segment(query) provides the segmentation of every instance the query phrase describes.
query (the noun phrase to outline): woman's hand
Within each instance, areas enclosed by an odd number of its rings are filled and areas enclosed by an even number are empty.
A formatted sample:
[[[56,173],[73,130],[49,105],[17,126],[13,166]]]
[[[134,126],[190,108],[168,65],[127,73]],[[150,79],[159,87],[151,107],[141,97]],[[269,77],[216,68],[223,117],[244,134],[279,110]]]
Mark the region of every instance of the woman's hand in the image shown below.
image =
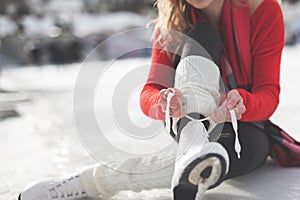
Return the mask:
[[[226,97],[222,104],[211,114],[211,117],[216,123],[229,122],[231,121],[231,117],[229,111],[229,110],[233,109],[235,111],[236,117],[238,120],[241,119],[243,114],[246,110],[246,108],[243,102],[243,100],[241,96],[237,90],[234,89],[228,92]]]
[[[166,89],[162,89],[160,92],[160,98],[158,102],[161,107],[162,107],[162,111],[164,112],[166,111],[167,103],[167,98],[170,93],[173,93],[174,96],[172,98],[170,102],[170,115],[171,117],[180,118],[184,116],[185,116],[186,112],[185,105],[185,99],[182,93],[177,89],[173,88],[170,88]]]

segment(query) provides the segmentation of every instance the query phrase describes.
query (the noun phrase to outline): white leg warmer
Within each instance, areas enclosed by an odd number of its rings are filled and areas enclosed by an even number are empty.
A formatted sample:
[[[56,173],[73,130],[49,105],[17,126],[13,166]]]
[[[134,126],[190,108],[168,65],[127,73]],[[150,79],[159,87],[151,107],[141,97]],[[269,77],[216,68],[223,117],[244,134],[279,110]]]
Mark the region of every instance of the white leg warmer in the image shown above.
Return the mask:
[[[129,159],[125,161],[120,165],[112,168],[102,165],[93,166],[82,171],[81,176],[82,183],[86,190],[89,195],[94,197],[100,195],[107,198],[116,194],[121,191],[128,190],[139,192],[142,190],[148,190],[158,188],[170,189],[171,185],[171,181],[174,168],[175,156],[173,156],[161,158],[154,157],[152,160],[148,161],[143,160],[143,158],[139,157]],[[151,169],[160,169],[155,171],[151,171]],[[138,173],[142,171],[145,173]]]
[[[216,109],[219,104],[220,100],[219,83],[220,85],[220,73],[218,68],[214,62],[207,58],[200,56],[188,56],[181,60],[177,67],[174,87],[180,90],[183,94],[185,98],[186,102],[186,110],[188,114],[194,112],[199,113],[207,117]],[[180,118],[173,118],[173,130],[177,135],[177,123]],[[209,131],[216,125],[211,119]]]

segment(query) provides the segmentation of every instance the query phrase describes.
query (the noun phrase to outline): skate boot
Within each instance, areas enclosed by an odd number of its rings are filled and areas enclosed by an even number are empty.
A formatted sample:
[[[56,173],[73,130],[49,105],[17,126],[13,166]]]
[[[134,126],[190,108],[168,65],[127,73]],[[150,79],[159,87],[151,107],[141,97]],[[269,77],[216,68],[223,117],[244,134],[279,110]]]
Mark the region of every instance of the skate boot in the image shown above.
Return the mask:
[[[208,141],[208,133],[202,122],[196,121],[189,121],[181,131],[179,141],[179,147],[175,165],[175,168],[172,180],[173,200],[198,200],[202,199],[205,191],[215,187],[221,183],[228,171],[229,165],[229,157],[224,147],[218,143]]]
[[[83,199],[89,196],[85,190],[81,182],[80,177],[79,175],[75,175],[64,179],[58,180],[53,179],[36,183],[29,186],[19,195],[18,200],[70,200]]]
[[[181,119],[173,118],[172,129],[175,134],[179,144],[172,181],[173,200],[187,200],[202,199],[203,195],[206,190],[217,186],[224,178],[229,168],[229,157],[224,147],[218,143],[214,142],[209,142],[209,132],[217,125],[208,117],[219,105],[221,95],[219,89],[220,85],[220,75],[219,70],[215,63],[209,59],[201,56],[187,56],[180,61],[176,70],[175,87],[181,91],[185,99],[185,112],[187,115]],[[169,121],[168,113],[166,111],[166,120]]]

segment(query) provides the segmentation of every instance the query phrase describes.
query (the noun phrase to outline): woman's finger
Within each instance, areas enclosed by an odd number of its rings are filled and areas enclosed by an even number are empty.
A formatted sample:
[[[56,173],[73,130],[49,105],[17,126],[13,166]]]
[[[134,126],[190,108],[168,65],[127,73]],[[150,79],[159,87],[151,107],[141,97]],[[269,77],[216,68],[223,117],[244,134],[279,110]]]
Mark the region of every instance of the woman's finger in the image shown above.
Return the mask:
[[[160,93],[160,98],[165,99],[167,99],[166,95],[167,89],[164,89],[160,90],[160,91],[159,95]]]
[[[243,114],[246,110],[245,106],[243,105],[239,106],[238,105],[235,109],[234,107],[234,110],[236,114],[237,119],[240,120],[241,119]]]
[[[169,94],[172,93],[174,96],[171,98],[169,107],[170,109],[170,115],[173,117],[183,117],[185,112],[185,100],[180,90],[173,88],[170,88],[166,89],[162,89],[160,92],[160,98],[158,102],[158,103],[162,108],[163,112],[167,111],[166,110],[167,104],[168,103],[167,100]]]
[[[210,116],[214,122],[219,123],[225,122],[226,120],[227,115],[226,117],[227,108],[226,110],[227,101],[225,100],[222,104],[221,106],[220,106],[212,112],[211,116]]]
[[[184,110],[176,109],[170,109],[170,113],[172,113],[171,116],[177,118],[183,118],[181,117],[185,116],[185,114],[186,114]]]
[[[165,99],[161,98],[158,100],[158,104],[163,108],[161,109],[165,112],[167,104],[167,101]]]
[[[167,104],[167,100],[166,100],[162,98],[161,97],[158,101],[158,104],[166,108]],[[171,100],[170,107],[172,109],[179,109],[181,106],[181,104],[176,102],[177,103],[172,103],[172,102]]]
[[[227,97],[227,109],[230,110],[234,108],[239,102],[240,100],[241,102],[242,98],[237,90],[232,90],[228,92]]]

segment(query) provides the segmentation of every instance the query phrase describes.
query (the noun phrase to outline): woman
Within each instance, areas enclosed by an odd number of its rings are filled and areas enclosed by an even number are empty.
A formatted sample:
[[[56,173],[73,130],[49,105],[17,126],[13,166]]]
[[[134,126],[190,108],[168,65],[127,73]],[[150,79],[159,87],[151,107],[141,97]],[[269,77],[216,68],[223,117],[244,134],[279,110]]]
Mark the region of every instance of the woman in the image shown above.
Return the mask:
[[[235,1],[223,0],[188,0],[184,1],[170,0],[158,2],[159,13],[158,26],[161,30],[168,29],[186,33],[200,44],[204,49],[197,48],[188,40],[184,41],[183,48],[181,52],[181,61],[177,65],[174,53],[169,51],[167,41],[178,42],[178,38],[173,39],[165,31],[161,31],[156,34],[152,58],[152,65],[147,82],[141,94],[141,108],[145,114],[155,119],[164,120],[170,116],[173,123],[172,128],[175,139],[179,140],[179,148],[172,182],[172,186],[174,199],[190,199],[201,198],[205,190],[216,186],[224,180],[248,173],[261,165],[267,157],[269,152],[269,143],[268,138],[262,129],[251,123],[268,119],[274,112],[278,104],[280,91],[279,78],[281,54],[284,44],[284,32],[282,14],[278,3],[273,0]],[[210,134],[216,130],[213,123],[220,123],[226,121],[217,142],[209,142],[205,135]],[[229,122],[233,116],[232,109],[239,120],[239,138],[242,148],[241,155],[239,155],[240,148],[235,137],[235,131]],[[216,101],[219,97],[215,95],[219,90],[219,70],[221,72],[227,91],[219,105]],[[202,123],[191,118],[204,118],[209,116],[211,120]],[[168,66],[176,69],[175,82],[173,70],[161,66]]]
[[[248,173],[259,167],[267,158],[269,151],[269,140],[265,133],[257,126],[251,123],[268,119],[273,113],[278,105],[280,88],[279,77],[281,55],[284,44],[283,21],[280,7],[275,0],[158,0],[159,15],[153,49],[152,64],[147,82],[142,91],[140,101],[143,112],[150,117],[159,120],[166,120],[166,128],[179,143],[175,166],[170,166],[150,174],[139,175],[119,172],[100,165],[89,167],[78,174],[64,178],[45,181],[33,185],[24,190],[19,196],[20,200],[81,199],[87,197],[110,196],[122,190],[131,190],[138,191],[146,189],[169,187],[172,179],[172,186],[173,198],[177,200],[201,199],[207,189],[218,186],[224,180]],[[132,164],[124,163],[125,166],[133,166],[132,170],[148,163],[142,163],[138,160],[128,160]],[[186,40],[179,40],[183,37],[172,37],[171,31],[163,30],[173,30],[189,36]],[[221,74],[225,85],[226,95],[222,94],[220,84]],[[220,133],[215,142],[207,137]],[[236,141],[236,122],[238,118],[239,135]],[[242,144],[240,151],[237,140]],[[180,54],[180,60],[176,53]]]

